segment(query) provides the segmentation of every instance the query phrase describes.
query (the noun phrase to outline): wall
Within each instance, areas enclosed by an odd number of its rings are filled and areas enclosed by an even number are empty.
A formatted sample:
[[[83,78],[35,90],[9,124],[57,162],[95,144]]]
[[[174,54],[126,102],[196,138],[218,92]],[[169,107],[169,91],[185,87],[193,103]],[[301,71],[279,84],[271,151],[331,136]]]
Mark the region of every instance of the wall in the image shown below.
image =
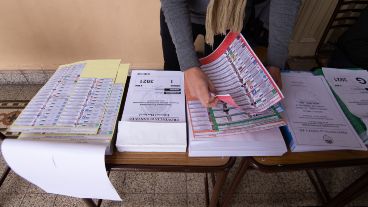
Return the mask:
[[[55,69],[57,65],[86,59],[109,58],[122,58],[124,62],[130,62],[133,68],[162,68],[162,62],[161,41],[159,33],[159,12],[160,4],[159,0],[139,1],[127,0],[6,0],[0,0],[0,70],[31,69]]]
[[[138,1],[130,0],[0,0],[0,70],[55,69],[58,65],[86,59],[111,58],[122,58],[124,62],[130,62],[133,68],[162,68],[163,62],[161,48],[161,41],[159,33],[159,12],[160,4],[159,0]],[[313,56],[319,40],[336,4],[337,0],[303,0],[300,13],[290,47],[289,56]]]

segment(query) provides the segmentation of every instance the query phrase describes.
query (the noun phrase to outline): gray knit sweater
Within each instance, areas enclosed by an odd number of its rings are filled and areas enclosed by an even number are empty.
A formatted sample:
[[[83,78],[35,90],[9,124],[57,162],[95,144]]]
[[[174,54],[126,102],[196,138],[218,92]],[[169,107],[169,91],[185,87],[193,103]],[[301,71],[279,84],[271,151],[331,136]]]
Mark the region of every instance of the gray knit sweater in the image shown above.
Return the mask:
[[[191,23],[204,24],[208,0],[161,0],[161,6],[173,41],[175,45],[178,58],[181,70],[184,71],[191,67],[199,67],[200,65],[195,51],[191,29]],[[269,15],[269,42],[267,58],[267,65],[283,68],[288,56],[288,44],[291,36],[301,0],[270,0]]]

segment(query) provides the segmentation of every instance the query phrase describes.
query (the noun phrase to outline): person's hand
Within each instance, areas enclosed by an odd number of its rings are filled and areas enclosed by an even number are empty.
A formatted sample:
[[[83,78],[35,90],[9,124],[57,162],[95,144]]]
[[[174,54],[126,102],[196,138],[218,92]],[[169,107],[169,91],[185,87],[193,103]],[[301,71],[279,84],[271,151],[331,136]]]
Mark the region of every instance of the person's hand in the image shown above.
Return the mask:
[[[201,103],[204,107],[212,107],[216,105],[217,101],[217,99],[209,93],[215,93],[215,89],[213,85],[208,78],[202,71],[199,67],[193,67],[184,71],[185,82],[188,84],[188,88],[192,96],[198,98]]]
[[[282,89],[282,85],[281,72],[279,67],[273,66],[267,66],[267,69],[273,79],[280,89]]]

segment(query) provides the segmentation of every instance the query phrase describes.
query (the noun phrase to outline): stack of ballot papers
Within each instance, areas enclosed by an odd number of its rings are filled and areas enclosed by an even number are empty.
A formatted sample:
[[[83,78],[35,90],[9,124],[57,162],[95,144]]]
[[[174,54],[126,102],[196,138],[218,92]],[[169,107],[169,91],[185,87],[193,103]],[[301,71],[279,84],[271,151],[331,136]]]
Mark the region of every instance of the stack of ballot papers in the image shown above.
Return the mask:
[[[337,96],[340,101],[339,103],[344,112],[361,138],[364,143],[368,146],[368,130],[367,132],[368,124],[368,74],[367,70],[356,68],[358,69],[348,69],[326,68],[322,68],[323,74],[328,83],[333,91]]]
[[[185,152],[187,146],[186,125],[185,108],[184,83],[184,77],[182,72],[176,71],[135,70],[132,71],[122,119],[119,123],[116,144],[118,151],[122,152],[126,151],[131,152]]]
[[[312,151],[339,150],[367,150],[367,149],[339,106],[326,81],[323,76],[315,76],[305,73],[282,73],[283,91],[286,97],[283,102],[285,109],[285,113],[288,123],[287,127],[284,128],[287,135],[287,141],[291,150],[295,152]]]
[[[219,101],[215,107],[205,109],[197,99],[191,95],[189,90],[186,90],[187,107],[189,130],[189,156],[241,156],[264,155],[281,155],[287,151],[283,138],[278,127],[285,125],[285,121],[280,114],[283,110],[279,103],[283,95],[267,71],[242,35],[238,33],[229,33],[217,49],[210,55],[201,59],[201,68],[215,86],[217,93]]]
[[[83,198],[92,198],[116,200],[121,200],[119,196],[107,177],[104,160],[105,153],[112,154],[113,139],[126,80],[130,64],[120,64],[120,60],[111,59],[107,60],[89,60],[60,66],[49,80],[29,103],[12,125],[9,130],[13,132],[22,132],[17,140],[6,139],[2,144],[1,150],[8,165],[19,175],[47,192]]]
[[[102,143],[109,144],[113,136],[122,99],[125,84],[129,68],[129,64],[120,64],[120,60],[111,59],[113,60],[89,60],[60,66],[53,75],[29,103],[11,126],[8,131],[17,132],[22,132],[19,139],[89,143]]]

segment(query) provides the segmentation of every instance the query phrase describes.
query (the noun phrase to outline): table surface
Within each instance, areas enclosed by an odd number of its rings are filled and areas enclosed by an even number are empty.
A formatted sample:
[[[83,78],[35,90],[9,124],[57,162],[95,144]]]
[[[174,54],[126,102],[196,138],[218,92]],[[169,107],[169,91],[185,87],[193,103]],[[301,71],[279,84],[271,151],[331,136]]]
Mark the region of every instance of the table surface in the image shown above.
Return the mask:
[[[254,161],[258,162],[258,163],[266,166],[281,165],[294,165],[312,163],[319,164],[335,162],[347,162],[345,163],[356,161],[354,162],[368,163],[368,151],[361,151],[343,150],[339,151],[337,150],[335,151],[329,151],[307,152],[290,152],[290,151],[286,153],[282,156],[278,156],[274,157],[266,156],[253,157]]]
[[[173,165],[178,166],[191,166],[212,167],[222,167],[227,165],[231,158],[227,157],[188,157],[187,153],[180,153],[168,152],[164,153],[148,152],[114,152],[113,155],[106,156],[106,164],[109,165],[160,165],[169,166]]]

